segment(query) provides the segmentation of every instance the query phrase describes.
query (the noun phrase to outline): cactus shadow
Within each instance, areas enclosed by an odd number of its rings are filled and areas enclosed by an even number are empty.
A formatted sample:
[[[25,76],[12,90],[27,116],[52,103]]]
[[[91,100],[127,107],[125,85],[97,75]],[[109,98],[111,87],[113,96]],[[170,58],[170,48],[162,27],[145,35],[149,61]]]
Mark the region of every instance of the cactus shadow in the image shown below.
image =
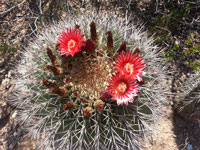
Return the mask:
[[[174,133],[176,136],[176,142],[178,146],[179,150],[200,150],[200,117],[199,119],[195,118],[185,118],[181,116],[176,112],[174,112],[173,119],[174,129]]]

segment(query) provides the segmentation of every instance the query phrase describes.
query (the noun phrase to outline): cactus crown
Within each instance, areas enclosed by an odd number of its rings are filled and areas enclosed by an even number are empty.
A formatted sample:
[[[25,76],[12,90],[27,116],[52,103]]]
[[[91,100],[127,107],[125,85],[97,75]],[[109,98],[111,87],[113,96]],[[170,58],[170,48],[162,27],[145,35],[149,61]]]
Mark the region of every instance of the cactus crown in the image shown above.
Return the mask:
[[[145,34],[133,26],[129,26],[119,19],[111,20],[108,16],[93,18],[93,17],[80,18],[69,23],[62,22],[49,28],[40,35],[37,35],[38,40],[32,42],[24,56],[21,63],[18,67],[18,72],[22,77],[17,81],[15,93],[19,100],[13,102],[18,106],[21,117],[26,123],[31,132],[34,137],[41,137],[41,133],[45,133],[45,138],[42,143],[42,148],[65,149],[141,149],[140,138],[145,132],[150,130],[150,124],[157,116],[157,112],[162,110],[161,103],[165,98],[165,87],[161,85],[165,78],[164,72],[161,63],[156,47],[152,45],[152,39],[142,38]],[[60,25],[64,23],[64,28]],[[67,30],[63,31],[67,27]]]

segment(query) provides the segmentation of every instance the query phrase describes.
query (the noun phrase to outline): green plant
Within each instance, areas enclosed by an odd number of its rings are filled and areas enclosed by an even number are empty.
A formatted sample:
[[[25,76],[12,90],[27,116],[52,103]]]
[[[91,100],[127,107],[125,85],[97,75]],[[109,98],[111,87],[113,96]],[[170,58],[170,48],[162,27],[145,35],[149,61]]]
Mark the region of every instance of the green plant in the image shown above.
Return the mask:
[[[69,3],[73,3],[74,2],[69,1],[71,2],[68,1],[60,0],[46,0],[42,2],[42,9],[43,13],[42,17],[44,20],[45,21],[51,21],[52,19],[57,20],[61,19],[57,17],[59,17],[59,14],[61,14],[67,10],[70,9]],[[75,8],[75,5],[74,6]]]
[[[163,57],[165,57],[168,61],[177,61],[177,59],[182,62],[188,62],[188,67],[192,68],[194,71],[199,72],[200,70],[200,64],[199,60],[200,56],[200,44],[196,44],[194,41],[194,34],[190,34],[185,42],[183,46],[182,46],[178,44],[174,44],[174,45],[171,49],[163,51]]]
[[[195,44],[194,41],[194,34],[190,34],[188,37],[187,41],[185,42],[185,46],[183,52],[182,60],[184,61],[188,61],[189,62],[189,66],[194,69],[197,73],[198,72],[200,71],[200,60],[199,62],[200,54],[200,44]]]
[[[179,64],[185,62],[183,63],[188,65],[186,66],[192,69],[192,70],[199,71],[199,60],[200,56],[199,49],[199,45],[194,39],[196,38],[194,33],[189,33],[187,27],[188,21],[192,21],[192,19],[190,18],[196,17],[196,11],[198,11],[198,8],[194,9],[195,7],[191,0],[191,2],[185,2],[171,1],[167,1],[169,2],[164,2],[158,6],[158,11],[156,15],[152,17],[152,19],[150,23],[150,30],[152,34],[155,34],[156,38],[157,38],[156,43],[166,48],[163,52],[163,57],[164,57],[168,60],[167,63],[170,62],[175,62]]]
[[[159,38],[155,41],[159,43],[166,42],[172,38],[175,35],[179,34],[180,29],[181,31],[182,24],[185,18],[188,18],[191,14],[192,13],[191,9],[193,6],[192,4],[185,2],[181,3],[183,4],[178,4],[178,2],[176,1],[169,1],[171,2],[166,2],[162,5],[161,5],[162,7],[165,6],[164,12],[160,13],[154,17],[153,17],[151,22],[150,23],[150,31],[158,37]]]

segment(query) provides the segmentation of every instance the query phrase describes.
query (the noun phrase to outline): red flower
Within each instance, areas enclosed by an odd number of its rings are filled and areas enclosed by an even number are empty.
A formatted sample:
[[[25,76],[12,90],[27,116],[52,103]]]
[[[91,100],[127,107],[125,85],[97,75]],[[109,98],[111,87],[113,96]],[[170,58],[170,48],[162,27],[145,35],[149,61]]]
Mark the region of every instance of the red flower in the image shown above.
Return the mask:
[[[81,30],[75,29],[68,29],[68,27],[66,32],[62,31],[64,32],[62,32],[60,37],[58,37],[59,45],[60,43],[59,47],[58,52],[60,52],[62,56],[63,55],[65,54],[66,56],[70,55],[75,56],[73,55],[81,51],[81,48],[84,44],[83,37],[85,36],[81,34]]]
[[[144,63],[143,62],[143,58],[138,56],[138,53],[132,54],[131,51],[126,52],[125,54],[124,50],[117,58],[117,59],[114,65],[115,65],[115,67],[116,71],[117,71],[121,74],[127,76],[125,77],[129,77],[133,79],[133,80],[136,79],[139,81],[141,81],[142,80],[141,75],[142,74],[144,74],[144,71],[143,70],[146,64]]]
[[[113,98],[111,99],[116,100],[118,105],[123,104],[128,104],[128,102],[133,102],[133,98],[137,95],[136,93],[138,92],[137,85],[136,81],[119,74],[115,74],[114,76],[113,74],[111,81],[109,81],[109,84],[108,89],[111,96],[112,94]]]

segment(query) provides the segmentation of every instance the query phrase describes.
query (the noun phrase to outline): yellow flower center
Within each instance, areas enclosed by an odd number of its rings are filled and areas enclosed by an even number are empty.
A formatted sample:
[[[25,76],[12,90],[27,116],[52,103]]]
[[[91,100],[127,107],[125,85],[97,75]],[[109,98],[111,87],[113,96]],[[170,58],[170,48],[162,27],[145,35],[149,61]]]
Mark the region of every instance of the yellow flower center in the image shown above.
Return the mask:
[[[68,41],[68,47],[69,51],[72,49],[70,48],[74,48],[76,44],[74,40],[70,39],[72,40]]]
[[[127,84],[124,82],[120,82],[117,87],[116,92],[117,93],[122,95],[126,92],[127,88]]]
[[[128,72],[130,74],[132,74],[134,71],[134,64],[128,63],[127,62],[124,66],[124,67],[127,73]]]

